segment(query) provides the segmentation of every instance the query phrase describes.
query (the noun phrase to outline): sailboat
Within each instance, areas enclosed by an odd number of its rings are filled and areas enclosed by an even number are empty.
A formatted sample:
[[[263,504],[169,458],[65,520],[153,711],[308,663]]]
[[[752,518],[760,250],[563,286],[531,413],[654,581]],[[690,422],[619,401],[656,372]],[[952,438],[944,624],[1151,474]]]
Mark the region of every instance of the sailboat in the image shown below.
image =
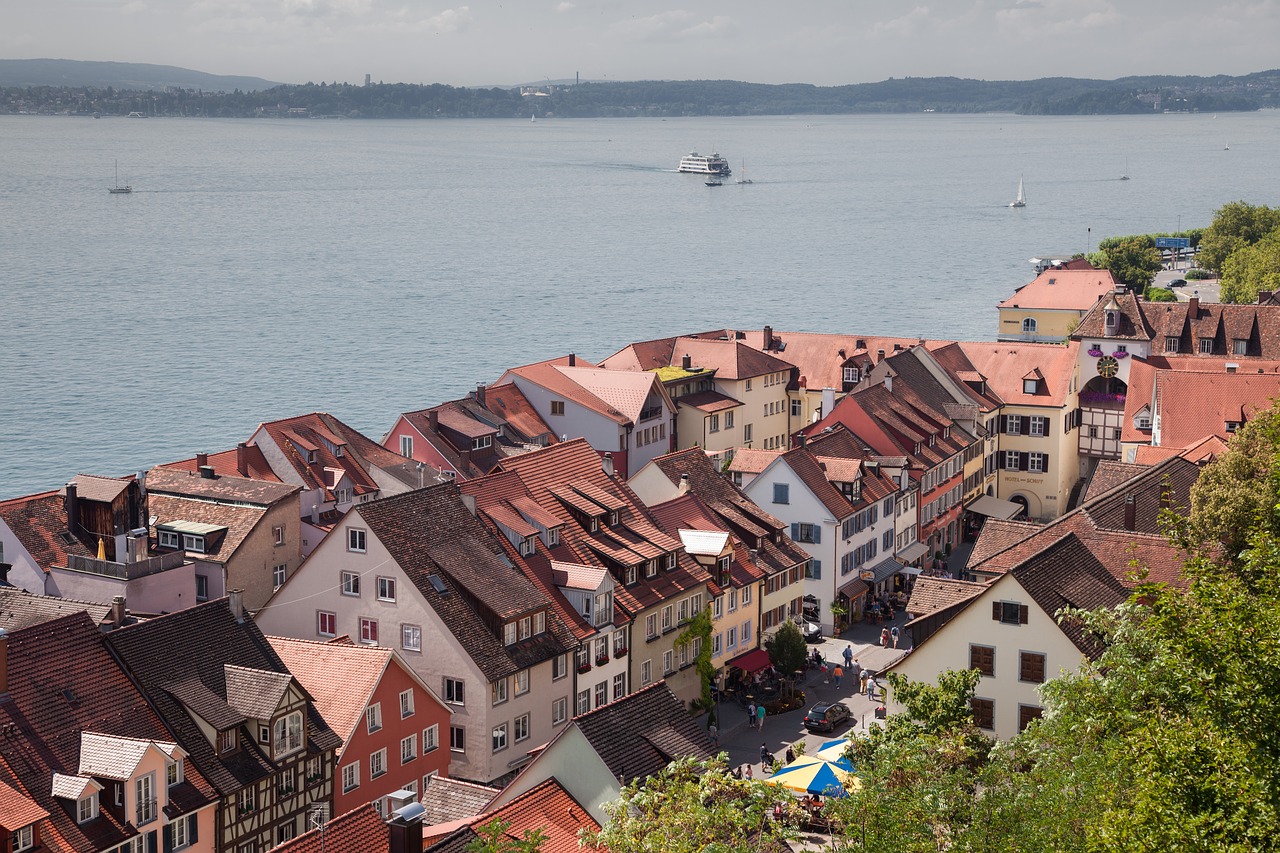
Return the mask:
[[[115,164],[115,186],[107,188],[110,194],[128,194],[132,193],[132,189],[130,185],[120,186],[118,180],[118,159]]]
[[[1022,176],[1020,176],[1016,199],[1008,205],[1011,208],[1021,208],[1026,206],[1026,201]]]
[[[745,157],[742,162],[741,173],[741,177],[735,181],[738,184],[752,184],[753,181],[745,177]]]
[[[1222,150],[1229,151],[1230,149],[1229,144],[1225,142],[1224,143],[1224,149]]]
[[[1119,180],[1126,181],[1130,180],[1128,173],[1128,158],[1126,158],[1126,167],[1124,173],[1120,176]]]
[[[531,122],[536,123],[536,114],[531,114]]]

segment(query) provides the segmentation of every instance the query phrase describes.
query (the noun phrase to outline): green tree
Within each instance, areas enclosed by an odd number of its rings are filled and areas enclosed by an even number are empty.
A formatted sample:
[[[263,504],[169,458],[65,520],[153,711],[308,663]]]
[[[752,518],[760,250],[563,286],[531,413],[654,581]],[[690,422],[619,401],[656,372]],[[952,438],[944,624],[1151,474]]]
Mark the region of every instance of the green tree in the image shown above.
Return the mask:
[[[1226,259],[1222,266],[1220,299],[1225,302],[1240,303],[1256,303],[1259,292],[1266,290],[1273,291],[1280,290],[1280,226],[1254,243],[1237,247]]]
[[[1194,541],[1224,542],[1228,547],[1228,559],[1239,553],[1251,534],[1261,529],[1280,536],[1280,520],[1277,516],[1276,497],[1280,469],[1277,465],[1277,450],[1280,446],[1280,404],[1274,404],[1269,410],[1258,413],[1231,436],[1226,452],[1206,466],[1191,490],[1190,526]]]
[[[1154,243],[1154,239],[1149,234],[1104,241],[1099,244],[1099,252],[1089,257],[1092,264],[1109,269],[1115,280],[1140,293],[1154,280],[1155,275],[1162,267],[1162,258]]]
[[[637,780],[624,787],[618,800],[606,806],[609,817],[600,833],[587,833],[584,838],[585,849],[607,848],[612,853],[735,853],[745,850],[776,850],[776,845],[796,836],[795,799],[783,788],[762,782],[734,778],[721,758],[702,761],[683,759],[671,763],[666,769],[645,781]],[[772,820],[775,806],[781,807],[786,819]]]
[[[683,648],[698,641],[698,650],[694,660],[695,667],[700,676],[701,688],[699,697],[692,703],[695,710],[707,711],[709,715],[708,722],[720,723],[715,717],[715,703],[712,698],[711,687],[716,675],[712,662],[710,637],[713,625],[709,606],[693,616],[689,623],[676,639],[674,644],[676,648]]]
[[[1150,302],[1177,302],[1177,295],[1172,291],[1166,288],[1149,287],[1145,291],[1145,298]]]
[[[1269,233],[1280,227],[1280,209],[1252,205],[1241,200],[1226,204],[1216,212],[1213,221],[1205,231],[1200,242],[1197,265],[1223,273],[1225,262],[1237,249],[1257,242]]]
[[[771,663],[782,673],[791,674],[803,669],[807,655],[807,650],[804,638],[798,627],[789,620],[783,622],[775,633],[765,641],[765,647],[769,654]]]
[[[509,834],[510,823],[496,818],[476,829],[478,837],[465,844],[465,853],[539,853],[546,838],[541,829],[525,830],[519,838]]]

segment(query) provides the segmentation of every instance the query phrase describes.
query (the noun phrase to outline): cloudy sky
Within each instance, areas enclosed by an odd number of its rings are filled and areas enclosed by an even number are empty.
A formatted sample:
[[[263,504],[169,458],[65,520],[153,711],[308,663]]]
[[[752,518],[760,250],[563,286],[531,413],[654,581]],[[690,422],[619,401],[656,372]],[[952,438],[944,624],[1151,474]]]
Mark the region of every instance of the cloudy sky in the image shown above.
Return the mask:
[[[0,58],[49,58],[124,61],[174,65],[212,73],[256,76],[279,82],[362,81],[366,73],[384,82],[438,82],[456,85],[508,85],[582,75],[582,79],[732,79],[771,83],[804,82],[826,85],[874,81],[890,77],[951,75],[987,79],[1027,79],[1046,76],[1112,78],[1134,74],[1241,74],[1279,66],[1280,0],[803,0],[334,0],[17,0],[6,8],[0,30]]]

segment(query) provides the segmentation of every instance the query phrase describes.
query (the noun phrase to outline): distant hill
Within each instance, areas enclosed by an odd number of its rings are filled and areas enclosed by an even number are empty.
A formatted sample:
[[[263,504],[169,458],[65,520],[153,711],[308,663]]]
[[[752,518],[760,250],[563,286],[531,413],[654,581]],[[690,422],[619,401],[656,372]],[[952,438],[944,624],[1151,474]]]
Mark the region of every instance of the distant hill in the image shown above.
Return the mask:
[[[163,90],[172,87],[203,90],[207,92],[259,91],[275,87],[280,83],[253,77],[209,74],[179,67],[137,63],[82,61],[55,59],[0,59],[0,87],[75,87],[112,88],[135,91]]]

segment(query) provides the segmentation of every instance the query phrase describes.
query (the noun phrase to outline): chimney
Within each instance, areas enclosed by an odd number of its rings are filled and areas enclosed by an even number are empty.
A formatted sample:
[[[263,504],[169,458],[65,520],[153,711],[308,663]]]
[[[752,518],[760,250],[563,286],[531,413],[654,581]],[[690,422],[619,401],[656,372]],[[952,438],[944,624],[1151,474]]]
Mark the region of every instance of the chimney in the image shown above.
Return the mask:
[[[807,441],[807,434],[802,432],[797,434],[797,440],[799,448],[805,448]]]
[[[858,350],[862,350],[866,349],[866,344],[865,339],[855,339],[855,348]]]
[[[202,479],[208,479],[210,480],[215,479],[215,474],[214,467],[207,464],[203,464],[198,467],[199,475]]]
[[[228,608],[235,619],[239,624],[245,622],[245,613],[243,607],[242,595],[243,589],[229,589],[227,592]]]
[[[763,348],[766,352],[773,348],[773,335],[771,325],[765,325],[763,328]]]
[[[687,352],[682,358],[681,365],[682,369],[687,371],[691,369],[691,357]]]
[[[413,802],[397,810],[388,822],[388,853],[423,853],[423,834],[422,823],[426,810],[420,803]]]
[[[74,537],[76,528],[78,525],[78,506],[77,485],[73,482],[68,482],[65,488],[65,500],[64,504],[67,521],[67,529]]]
[[[196,461],[196,466],[198,470],[203,468],[208,465],[208,456],[207,452],[198,452],[195,457]]]
[[[689,475],[686,473],[681,473],[678,489],[678,494],[682,496],[687,494],[689,491]]]
[[[8,631],[0,627],[0,697],[8,693]]]
[[[753,565],[758,563],[758,549],[749,549],[749,557],[750,561]]]
[[[429,429],[433,432],[438,431],[439,421],[437,409],[428,410],[428,421]]]
[[[468,447],[459,452],[461,467],[461,473],[464,478],[468,478],[471,466],[472,449]]]
[[[310,518],[311,524],[318,525],[319,521],[319,504],[313,504],[311,509]]]
[[[886,391],[892,394],[893,388],[893,377],[891,372],[886,372],[883,383]]]
[[[568,356],[568,367],[576,367],[576,354],[571,352]]]
[[[826,387],[822,389],[821,396],[822,403],[821,414],[824,418],[831,414],[835,405],[835,393],[834,388]]]
[[[877,349],[877,357],[876,361],[878,363],[884,360],[885,356],[885,349]]]
[[[248,477],[248,448],[246,442],[241,442],[237,444],[236,453],[236,470],[239,476],[244,477]]]
[[[486,402],[486,384],[478,384],[475,397],[477,404],[483,408],[487,407]]]
[[[615,476],[615,471],[612,454],[608,452],[605,452],[602,457],[602,468],[605,474],[611,478]]]
[[[847,356],[846,349],[842,348],[838,350],[838,355],[840,359],[845,359]]]
[[[1188,318],[1192,320],[1198,319],[1199,300],[1198,296],[1191,296],[1188,301]]]
[[[1128,531],[1134,531],[1136,528],[1136,495],[1130,494],[1125,497],[1124,512],[1124,529]]]
[[[127,613],[125,597],[117,595],[112,598],[110,609],[110,621],[115,627],[119,627],[123,625]]]

